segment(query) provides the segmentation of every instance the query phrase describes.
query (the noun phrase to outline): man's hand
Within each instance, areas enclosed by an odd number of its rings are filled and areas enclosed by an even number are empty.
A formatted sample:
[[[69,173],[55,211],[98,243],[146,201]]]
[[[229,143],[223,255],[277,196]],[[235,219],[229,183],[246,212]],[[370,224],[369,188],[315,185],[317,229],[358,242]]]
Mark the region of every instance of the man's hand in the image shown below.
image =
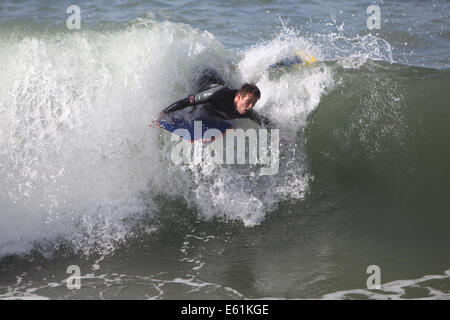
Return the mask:
[[[149,125],[150,128],[157,127],[159,127],[159,118],[160,120],[163,114],[161,111],[158,116],[153,118],[151,121],[151,123]]]

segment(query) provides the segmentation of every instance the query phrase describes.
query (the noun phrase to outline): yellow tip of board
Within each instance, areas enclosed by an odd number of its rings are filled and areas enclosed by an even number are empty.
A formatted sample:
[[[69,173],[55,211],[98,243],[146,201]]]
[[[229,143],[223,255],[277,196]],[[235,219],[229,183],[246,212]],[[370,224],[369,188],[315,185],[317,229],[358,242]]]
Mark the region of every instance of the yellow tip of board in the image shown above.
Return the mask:
[[[304,62],[305,65],[310,65],[316,61],[315,57],[311,55],[303,53],[302,51],[296,51],[296,55],[300,57]]]

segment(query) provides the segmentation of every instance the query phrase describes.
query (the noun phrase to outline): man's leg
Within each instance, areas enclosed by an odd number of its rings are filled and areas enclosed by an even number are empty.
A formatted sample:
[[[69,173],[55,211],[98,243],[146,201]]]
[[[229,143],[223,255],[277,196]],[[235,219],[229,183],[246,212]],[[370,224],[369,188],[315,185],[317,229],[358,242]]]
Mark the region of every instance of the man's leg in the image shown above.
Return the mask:
[[[223,80],[220,76],[215,70],[211,69],[205,69],[201,74],[196,83],[195,93],[196,92],[197,93],[203,91],[207,89],[213,84],[218,84],[223,85],[225,84]]]

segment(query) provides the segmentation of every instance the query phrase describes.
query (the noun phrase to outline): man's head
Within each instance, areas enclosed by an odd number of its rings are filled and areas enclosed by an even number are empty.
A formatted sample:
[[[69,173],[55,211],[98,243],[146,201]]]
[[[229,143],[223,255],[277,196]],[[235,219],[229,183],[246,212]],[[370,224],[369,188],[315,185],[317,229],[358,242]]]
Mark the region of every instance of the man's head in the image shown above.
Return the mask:
[[[262,95],[256,85],[252,84],[244,84],[238,91],[235,96],[234,101],[235,107],[238,113],[242,114],[246,114],[250,110],[251,110],[260,97]]]

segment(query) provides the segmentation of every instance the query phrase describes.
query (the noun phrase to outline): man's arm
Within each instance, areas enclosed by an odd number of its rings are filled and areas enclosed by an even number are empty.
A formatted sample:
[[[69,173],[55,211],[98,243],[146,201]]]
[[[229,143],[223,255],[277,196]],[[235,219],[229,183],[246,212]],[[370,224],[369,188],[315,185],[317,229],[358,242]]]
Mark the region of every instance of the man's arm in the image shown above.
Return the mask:
[[[259,125],[264,127],[267,128],[273,127],[273,123],[266,117],[260,114],[259,114],[253,110],[250,110],[248,113],[248,118],[252,120],[257,122]]]
[[[193,97],[195,96],[190,95],[187,97],[182,99],[175,102],[166,108],[162,111],[163,114],[167,114],[173,112],[177,110],[180,110],[189,106],[193,105]]]
[[[214,94],[225,88],[224,86],[220,85],[213,85],[212,88],[206,90],[198,93],[194,95],[190,95],[183,99],[177,101],[168,107],[163,110],[162,113],[167,114],[187,107],[192,106],[210,101]]]

